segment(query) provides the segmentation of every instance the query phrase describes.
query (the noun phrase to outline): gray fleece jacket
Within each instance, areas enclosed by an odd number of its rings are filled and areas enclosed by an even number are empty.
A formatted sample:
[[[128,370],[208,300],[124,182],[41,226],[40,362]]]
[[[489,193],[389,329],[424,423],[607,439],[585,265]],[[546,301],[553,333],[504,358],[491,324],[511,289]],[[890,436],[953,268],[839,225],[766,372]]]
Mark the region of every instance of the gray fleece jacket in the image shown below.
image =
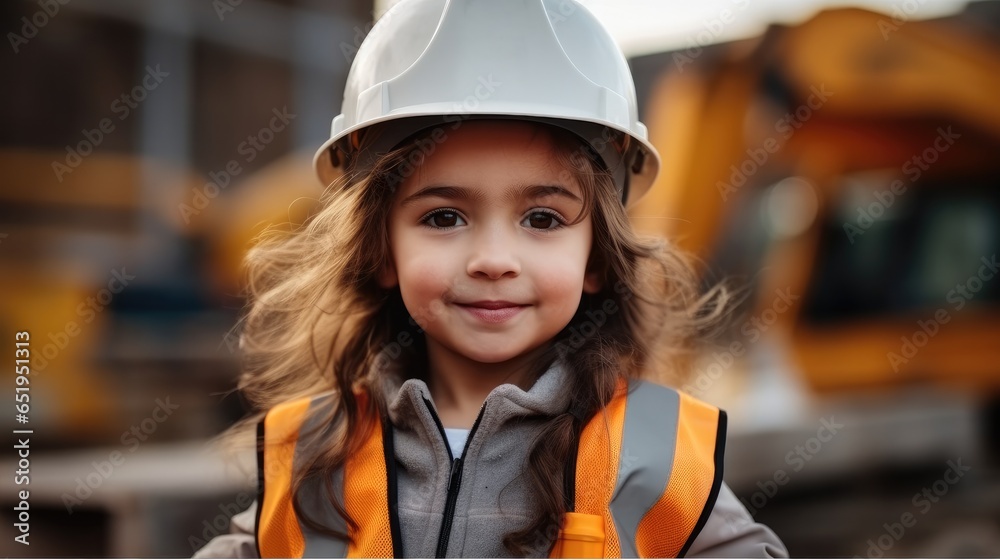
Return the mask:
[[[562,389],[568,372],[557,361],[526,392],[513,384],[499,385],[486,397],[480,419],[465,446],[461,479],[447,542],[447,557],[510,557],[501,543],[503,535],[522,526],[529,520],[531,500],[523,472],[529,446],[546,420],[568,408],[569,396]],[[398,506],[403,557],[434,557],[442,527],[452,465],[451,452],[441,433],[427,384],[417,379],[387,381],[385,388],[394,434],[398,482]],[[771,530],[756,522],[724,483],[711,515],[689,550],[687,557],[788,557],[783,544]],[[230,534],[215,537],[195,554],[195,558],[256,558],[254,527],[257,502],[231,519]],[[540,535],[533,557],[546,557],[552,541]]]

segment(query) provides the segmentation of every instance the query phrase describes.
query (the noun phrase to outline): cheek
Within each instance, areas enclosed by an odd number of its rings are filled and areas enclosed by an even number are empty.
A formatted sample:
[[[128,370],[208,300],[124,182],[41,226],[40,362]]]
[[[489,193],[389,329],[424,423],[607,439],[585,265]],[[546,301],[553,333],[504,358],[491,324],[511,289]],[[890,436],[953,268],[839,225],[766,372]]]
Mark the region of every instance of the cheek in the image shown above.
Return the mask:
[[[586,264],[586,251],[568,250],[549,254],[534,263],[531,276],[536,289],[541,297],[552,302],[568,302],[577,301],[582,293]]]
[[[578,286],[582,286],[584,273],[584,264],[575,262],[561,262],[555,259],[548,259],[545,264],[545,268],[532,275],[536,283],[545,288],[555,290]]]
[[[433,286],[446,283],[447,274],[445,274],[445,268],[440,260],[432,257],[418,257],[408,259],[405,266],[406,270],[404,274],[407,281],[412,284],[422,286]]]
[[[436,316],[443,310],[442,300],[446,299],[453,279],[449,273],[452,268],[447,261],[447,254],[430,244],[411,228],[399,226],[394,222],[390,227],[389,236],[395,272],[403,302],[411,316],[422,328],[427,329]],[[398,221],[399,217],[394,216],[390,218]]]
[[[432,330],[435,319],[445,311],[443,300],[447,299],[450,283],[450,277],[446,275],[440,261],[431,257],[423,256],[427,253],[405,253],[401,250],[397,257],[397,270],[400,293],[407,311],[420,327],[425,330]]]
[[[450,283],[449,267],[445,261],[445,257],[438,252],[432,251],[422,251],[417,247],[408,247],[404,244],[394,254],[401,291],[405,297],[409,296],[417,298],[439,297],[448,290]]]

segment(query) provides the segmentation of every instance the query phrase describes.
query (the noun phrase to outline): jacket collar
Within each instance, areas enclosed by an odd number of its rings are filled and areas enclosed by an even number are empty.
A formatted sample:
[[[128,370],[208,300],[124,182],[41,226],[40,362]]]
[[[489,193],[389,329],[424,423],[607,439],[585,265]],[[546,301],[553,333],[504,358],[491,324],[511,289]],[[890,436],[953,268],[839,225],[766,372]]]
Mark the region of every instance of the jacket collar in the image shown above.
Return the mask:
[[[570,396],[566,390],[569,372],[563,361],[557,359],[535,382],[528,392],[511,383],[501,384],[491,391],[484,402],[489,418],[488,423],[494,430],[510,419],[526,416],[554,416],[565,411],[569,407]],[[427,385],[422,379],[413,378],[402,380],[399,376],[387,375],[382,384],[383,395],[388,405],[389,418],[398,429],[418,429],[418,425],[436,430],[423,399],[434,403]],[[480,426],[480,432],[488,426]]]

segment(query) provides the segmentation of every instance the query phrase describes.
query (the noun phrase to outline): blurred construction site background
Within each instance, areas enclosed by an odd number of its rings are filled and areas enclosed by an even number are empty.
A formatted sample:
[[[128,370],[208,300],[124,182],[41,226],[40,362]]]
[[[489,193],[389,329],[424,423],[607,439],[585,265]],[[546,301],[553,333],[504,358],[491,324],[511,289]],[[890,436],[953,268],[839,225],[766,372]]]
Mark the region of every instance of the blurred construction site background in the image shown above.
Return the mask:
[[[717,0],[708,2],[583,2],[618,32],[633,69],[644,121],[664,160],[662,177],[632,215],[639,230],[668,236],[705,262],[705,282],[731,278],[749,293],[727,338],[695,363],[686,390],[730,412],[726,479],[756,519],[773,527],[796,557],[1000,556],[1000,140],[1000,3],[917,0],[871,3]],[[269,224],[302,223],[322,190],[310,167],[311,154],[328,134],[352,57],[384,4],[367,1],[223,0],[206,1],[43,0],[2,3],[0,21],[7,40],[0,58],[0,335],[12,364],[17,331],[30,331],[32,355],[30,426],[16,422],[14,369],[6,365],[4,432],[31,427],[30,486],[16,483],[17,453],[1,457],[0,505],[14,514],[19,490],[30,487],[30,547],[17,544],[17,526],[2,524],[0,555],[188,557],[253,499],[252,458],[234,466],[206,444],[245,412],[233,385],[240,367],[234,326],[241,311],[240,261],[255,234]]]

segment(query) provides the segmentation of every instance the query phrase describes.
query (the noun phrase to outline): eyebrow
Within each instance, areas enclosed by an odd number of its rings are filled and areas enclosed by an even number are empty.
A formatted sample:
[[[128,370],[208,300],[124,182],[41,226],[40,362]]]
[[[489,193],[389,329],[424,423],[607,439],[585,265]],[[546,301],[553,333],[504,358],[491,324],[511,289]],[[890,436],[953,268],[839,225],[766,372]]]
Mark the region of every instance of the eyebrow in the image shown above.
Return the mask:
[[[407,197],[400,202],[400,206],[404,207],[421,199],[435,197],[467,201],[478,201],[486,198],[484,190],[445,185],[430,185]],[[550,195],[560,196],[582,204],[582,199],[561,185],[526,185],[513,187],[507,190],[504,196],[504,200],[516,200],[522,198],[535,198]]]

